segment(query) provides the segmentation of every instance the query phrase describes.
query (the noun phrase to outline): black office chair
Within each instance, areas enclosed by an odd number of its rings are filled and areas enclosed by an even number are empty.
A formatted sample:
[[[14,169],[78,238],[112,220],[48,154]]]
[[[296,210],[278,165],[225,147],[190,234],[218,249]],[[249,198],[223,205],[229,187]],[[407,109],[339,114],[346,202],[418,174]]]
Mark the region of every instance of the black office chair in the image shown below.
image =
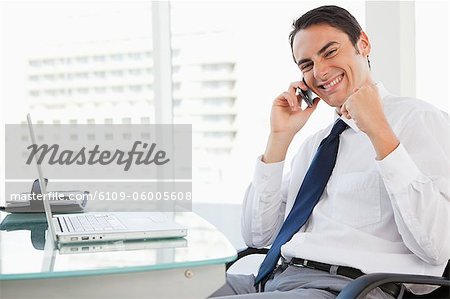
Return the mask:
[[[407,283],[422,284],[442,286],[429,294],[423,295],[415,295],[406,291],[403,296],[403,299],[416,299],[420,298],[427,299],[450,299],[450,279],[449,275],[450,269],[450,259],[445,269],[442,277],[417,275],[382,273],[377,273],[367,274],[356,279],[349,283],[339,294],[336,299],[353,299],[364,298],[364,296],[372,290],[386,283]],[[246,256],[256,254],[267,254],[268,250],[267,248],[263,248],[259,249],[249,247],[238,251],[238,256],[236,260],[226,264],[226,268],[227,270],[237,261]]]

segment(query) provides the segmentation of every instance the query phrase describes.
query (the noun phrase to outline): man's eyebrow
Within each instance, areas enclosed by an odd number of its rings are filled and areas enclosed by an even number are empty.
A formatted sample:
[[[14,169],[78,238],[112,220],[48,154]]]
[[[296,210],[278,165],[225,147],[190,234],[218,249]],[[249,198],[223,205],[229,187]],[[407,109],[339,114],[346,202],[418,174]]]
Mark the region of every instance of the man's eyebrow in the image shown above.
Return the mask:
[[[322,55],[327,49],[329,47],[336,44],[340,44],[338,42],[334,41],[330,41],[320,49],[317,53],[318,56]],[[311,59],[306,58],[298,61],[297,64],[299,66],[304,63],[310,61]]]

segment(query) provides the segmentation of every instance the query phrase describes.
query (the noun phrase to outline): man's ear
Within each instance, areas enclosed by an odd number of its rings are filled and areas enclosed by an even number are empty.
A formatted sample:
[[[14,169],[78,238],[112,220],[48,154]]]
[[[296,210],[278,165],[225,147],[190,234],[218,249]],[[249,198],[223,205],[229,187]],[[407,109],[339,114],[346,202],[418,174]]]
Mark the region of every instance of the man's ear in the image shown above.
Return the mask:
[[[371,49],[371,45],[367,35],[364,31],[361,31],[361,33],[357,45],[358,43],[358,48],[360,52],[363,56],[367,57],[370,53]]]

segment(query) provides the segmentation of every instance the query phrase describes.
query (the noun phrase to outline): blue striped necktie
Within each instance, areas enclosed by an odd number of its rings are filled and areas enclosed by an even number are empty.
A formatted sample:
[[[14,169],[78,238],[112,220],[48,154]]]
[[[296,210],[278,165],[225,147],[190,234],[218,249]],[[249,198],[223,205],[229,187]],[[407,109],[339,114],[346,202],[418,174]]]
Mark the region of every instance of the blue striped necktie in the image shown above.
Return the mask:
[[[295,200],[293,207],[284,222],[281,229],[262,263],[255,281],[256,285],[272,273],[280,257],[281,249],[282,245],[289,241],[296,232],[305,224],[319,200],[323,192],[335,165],[339,144],[339,136],[347,127],[344,121],[339,119],[334,125],[330,133],[326,138],[322,140],[307,172]]]

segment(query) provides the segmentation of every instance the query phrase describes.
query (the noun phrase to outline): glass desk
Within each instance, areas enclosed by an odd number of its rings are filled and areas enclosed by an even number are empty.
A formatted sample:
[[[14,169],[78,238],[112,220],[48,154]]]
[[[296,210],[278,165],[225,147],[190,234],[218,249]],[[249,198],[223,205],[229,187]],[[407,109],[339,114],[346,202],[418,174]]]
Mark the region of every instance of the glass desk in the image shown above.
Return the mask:
[[[45,241],[47,225],[44,214],[10,214],[0,211],[0,298],[160,298],[205,298],[225,283],[225,263],[236,259],[236,251],[226,237],[213,226],[193,212],[173,213],[174,220],[188,227],[188,235],[184,238],[157,240],[117,242],[76,245],[67,245],[54,250],[50,243]]]

